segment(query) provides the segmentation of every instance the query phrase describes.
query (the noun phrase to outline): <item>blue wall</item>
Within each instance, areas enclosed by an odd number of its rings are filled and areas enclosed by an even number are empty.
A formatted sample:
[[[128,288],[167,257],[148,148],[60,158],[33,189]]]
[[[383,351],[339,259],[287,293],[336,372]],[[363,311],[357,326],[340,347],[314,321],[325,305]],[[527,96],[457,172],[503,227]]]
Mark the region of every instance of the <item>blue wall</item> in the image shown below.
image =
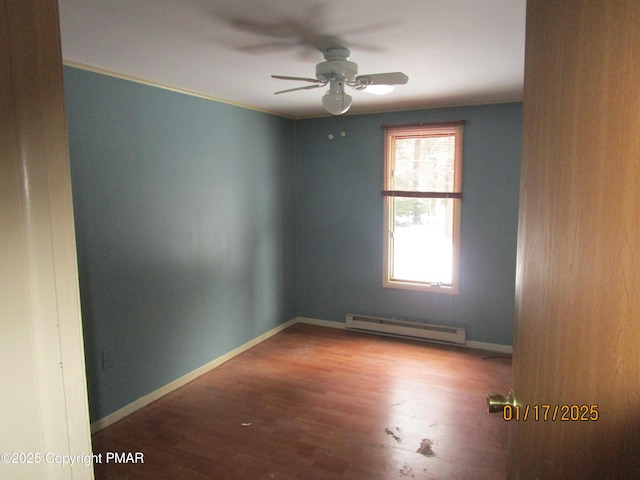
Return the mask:
[[[515,285],[515,267],[518,208],[522,109],[520,103],[314,119],[296,122],[296,153],[297,315],[335,321],[344,321],[346,313],[366,313],[446,325],[465,326],[468,340],[508,345],[512,345]],[[383,158],[383,133],[380,125],[448,121],[465,119],[461,251],[460,294],[452,295],[382,288],[383,221],[382,180]]]
[[[295,316],[294,121],[68,67],[64,71],[83,318],[91,416],[92,422],[192,371]]]
[[[65,66],[65,86],[91,420],[96,421],[296,316],[343,321],[347,311],[466,326],[469,340],[511,345],[512,340],[521,122],[521,103],[293,121],[270,115]],[[382,288],[382,125],[453,120],[466,120],[460,295],[452,296]]]

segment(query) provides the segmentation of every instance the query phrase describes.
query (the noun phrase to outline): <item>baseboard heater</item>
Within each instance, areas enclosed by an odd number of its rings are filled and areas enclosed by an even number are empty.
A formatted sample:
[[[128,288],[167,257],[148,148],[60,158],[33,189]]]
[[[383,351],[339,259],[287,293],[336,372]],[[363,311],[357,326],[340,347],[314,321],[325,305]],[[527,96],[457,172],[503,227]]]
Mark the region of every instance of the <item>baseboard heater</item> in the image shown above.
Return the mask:
[[[392,336],[451,344],[464,345],[466,341],[466,333],[464,328],[434,325],[391,318],[385,318],[373,316],[357,314],[346,314],[346,327],[349,329],[369,332]]]

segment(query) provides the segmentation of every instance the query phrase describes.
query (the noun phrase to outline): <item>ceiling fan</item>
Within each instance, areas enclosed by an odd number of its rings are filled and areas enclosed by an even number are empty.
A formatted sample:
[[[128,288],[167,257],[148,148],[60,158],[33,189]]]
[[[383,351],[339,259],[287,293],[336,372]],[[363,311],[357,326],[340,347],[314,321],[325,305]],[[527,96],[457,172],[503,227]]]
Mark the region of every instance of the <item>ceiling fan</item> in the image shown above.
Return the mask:
[[[348,111],[352,103],[352,97],[345,93],[345,85],[355,89],[380,94],[389,93],[395,85],[407,84],[408,76],[400,72],[396,72],[361,75],[357,74],[358,65],[348,60],[350,53],[349,49],[342,47],[329,47],[322,52],[326,61],[316,64],[316,78],[312,78],[272,75],[272,78],[287,80],[305,81],[313,84],[305,86],[282,90],[274,93],[278,94],[301,90],[319,88],[329,85],[329,89],[322,98],[323,107],[332,115],[340,115]]]

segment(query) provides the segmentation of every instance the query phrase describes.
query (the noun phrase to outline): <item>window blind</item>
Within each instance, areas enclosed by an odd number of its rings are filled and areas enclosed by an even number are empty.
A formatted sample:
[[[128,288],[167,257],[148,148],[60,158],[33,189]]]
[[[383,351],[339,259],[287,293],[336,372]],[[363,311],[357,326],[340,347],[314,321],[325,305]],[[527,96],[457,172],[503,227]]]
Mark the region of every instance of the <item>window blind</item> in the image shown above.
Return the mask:
[[[463,122],[384,127],[387,150],[383,191],[383,196],[394,196],[432,198],[462,198],[462,148]]]

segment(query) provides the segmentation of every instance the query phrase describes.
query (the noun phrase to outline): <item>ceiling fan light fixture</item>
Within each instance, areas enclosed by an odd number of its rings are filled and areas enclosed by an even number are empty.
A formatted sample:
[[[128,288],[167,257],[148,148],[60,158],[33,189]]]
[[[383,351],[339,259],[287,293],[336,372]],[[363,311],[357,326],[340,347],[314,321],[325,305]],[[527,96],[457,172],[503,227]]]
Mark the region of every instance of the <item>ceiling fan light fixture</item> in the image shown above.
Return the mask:
[[[322,97],[322,103],[325,109],[330,113],[334,115],[339,115],[343,114],[348,111],[352,103],[352,97],[346,94],[336,94],[328,92]]]
[[[368,85],[362,90],[367,93],[378,95],[386,95],[394,90],[394,85],[377,84],[375,85]]]
[[[330,84],[330,89],[325,94],[322,99],[322,103],[325,109],[330,113],[334,115],[341,115],[348,111],[352,104],[352,97],[344,93],[344,84],[342,80],[336,79],[331,79]]]

